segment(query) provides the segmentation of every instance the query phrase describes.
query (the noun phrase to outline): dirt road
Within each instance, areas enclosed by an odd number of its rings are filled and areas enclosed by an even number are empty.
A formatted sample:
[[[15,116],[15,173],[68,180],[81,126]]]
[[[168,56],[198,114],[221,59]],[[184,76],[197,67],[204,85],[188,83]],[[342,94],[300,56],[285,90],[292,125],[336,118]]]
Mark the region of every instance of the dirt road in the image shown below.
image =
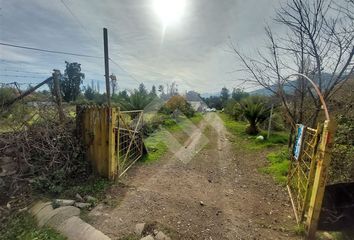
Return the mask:
[[[278,239],[301,239],[292,233],[295,224],[288,199],[285,190],[281,187],[277,186],[270,176],[259,173],[258,169],[266,164],[265,157],[267,151],[258,151],[252,152],[244,150],[240,139],[234,138],[225,128],[221,119],[214,112],[206,115],[199,128],[195,128],[190,139],[186,141],[183,147],[174,153],[168,153],[160,160],[150,164],[138,164],[128,172],[121,185],[112,189],[108,195],[108,199],[119,201],[113,209],[110,205],[100,204],[92,211],[89,216],[93,225],[114,239],[119,239],[133,233],[136,223],[151,223],[156,225],[173,239]],[[184,155],[189,161],[183,160]]]

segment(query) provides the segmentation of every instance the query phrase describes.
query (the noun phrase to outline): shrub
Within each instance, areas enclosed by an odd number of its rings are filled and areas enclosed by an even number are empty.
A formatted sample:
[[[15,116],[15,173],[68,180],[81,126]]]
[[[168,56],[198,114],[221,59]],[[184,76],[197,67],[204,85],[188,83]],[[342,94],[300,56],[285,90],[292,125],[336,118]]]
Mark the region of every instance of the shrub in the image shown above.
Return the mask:
[[[172,97],[167,101],[167,102],[160,110],[160,112],[168,114],[172,114],[174,112],[179,111],[189,118],[194,116],[195,112],[191,106],[186,100],[184,97],[177,95]]]
[[[260,97],[256,96],[252,96],[245,99],[240,102],[240,110],[242,114],[247,120],[249,122],[249,126],[246,128],[246,132],[251,135],[256,135],[259,133],[258,124],[263,122],[267,119],[269,115],[270,109],[266,104],[264,99]]]

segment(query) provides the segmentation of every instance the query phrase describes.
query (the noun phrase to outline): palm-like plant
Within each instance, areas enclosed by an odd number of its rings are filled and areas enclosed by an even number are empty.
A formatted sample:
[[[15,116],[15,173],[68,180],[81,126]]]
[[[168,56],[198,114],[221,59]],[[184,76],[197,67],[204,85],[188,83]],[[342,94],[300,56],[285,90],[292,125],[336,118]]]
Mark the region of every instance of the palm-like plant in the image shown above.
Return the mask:
[[[262,98],[255,96],[244,99],[240,102],[239,107],[240,105],[240,110],[243,116],[248,120],[249,124],[250,125],[246,128],[246,132],[251,135],[256,135],[259,133],[258,124],[261,123],[267,119],[269,115],[270,109]]]
[[[121,99],[121,100],[119,103],[124,110],[142,110],[152,102],[154,98],[154,96],[152,96],[146,93],[138,91],[139,90],[134,90],[130,95],[129,97],[125,99]]]

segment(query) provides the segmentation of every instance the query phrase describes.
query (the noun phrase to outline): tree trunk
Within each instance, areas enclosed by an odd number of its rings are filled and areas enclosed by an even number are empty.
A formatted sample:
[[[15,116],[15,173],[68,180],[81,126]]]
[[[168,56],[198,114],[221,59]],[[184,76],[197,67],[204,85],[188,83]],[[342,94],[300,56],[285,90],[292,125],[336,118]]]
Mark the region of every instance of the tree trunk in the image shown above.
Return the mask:
[[[253,122],[248,122],[251,124],[247,127],[246,132],[248,134],[253,135],[257,135],[259,132],[258,128],[255,122],[251,121]]]

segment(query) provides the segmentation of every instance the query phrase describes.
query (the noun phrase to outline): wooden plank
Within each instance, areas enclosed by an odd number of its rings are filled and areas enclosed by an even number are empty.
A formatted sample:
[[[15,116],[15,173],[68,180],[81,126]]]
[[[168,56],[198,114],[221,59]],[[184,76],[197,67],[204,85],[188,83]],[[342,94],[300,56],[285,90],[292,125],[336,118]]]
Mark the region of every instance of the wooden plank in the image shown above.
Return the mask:
[[[299,220],[304,221],[305,215],[305,214],[309,205],[310,195],[313,184],[316,166],[316,160],[317,148],[319,141],[319,135],[321,130],[321,126],[319,123],[317,126],[317,129],[314,136],[313,135],[314,144],[314,148],[312,149],[311,158],[310,168],[308,177],[307,188],[306,188],[304,204],[303,208],[301,211],[301,219]]]
[[[326,120],[324,124],[322,136],[321,141],[317,155],[317,167],[314,179],[314,183],[313,187],[310,201],[309,206],[308,216],[306,224],[307,230],[307,238],[311,240],[315,238],[318,224],[319,216],[321,210],[324,193],[330,161],[330,153],[333,143],[334,134],[335,130],[335,123],[331,120]]]

